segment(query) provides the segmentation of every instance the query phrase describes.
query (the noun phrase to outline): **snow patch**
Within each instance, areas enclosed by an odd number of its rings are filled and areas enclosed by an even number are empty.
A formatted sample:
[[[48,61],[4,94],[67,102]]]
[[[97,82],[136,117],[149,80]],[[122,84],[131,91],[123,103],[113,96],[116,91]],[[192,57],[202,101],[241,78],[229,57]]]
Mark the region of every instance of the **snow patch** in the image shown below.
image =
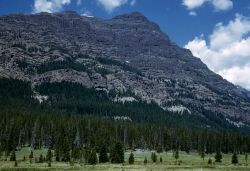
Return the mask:
[[[172,106],[166,109],[171,112],[176,112],[182,114],[183,114],[184,111],[187,111],[190,115],[191,113],[191,111],[187,108],[181,105],[177,105],[179,106]]]
[[[48,98],[48,96],[43,95],[45,96],[38,94],[37,94],[33,97],[39,101],[39,103],[41,103],[47,100]]]
[[[236,122],[231,120],[227,118],[226,117],[226,121],[232,125],[233,125],[239,128],[245,126],[245,125],[242,121]]]
[[[113,119],[118,121],[122,120],[120,121],[128,121],[132,122],[132,119],[130,117],[126,116],[114,116]]]
[[[121,103],[130,102],[138,101],[133,97],[117,97],[113,100],[116,102],[123,102]]]
[[[169,83],[171,83],[171,80],[167,79],[164,79],[164,82]]]

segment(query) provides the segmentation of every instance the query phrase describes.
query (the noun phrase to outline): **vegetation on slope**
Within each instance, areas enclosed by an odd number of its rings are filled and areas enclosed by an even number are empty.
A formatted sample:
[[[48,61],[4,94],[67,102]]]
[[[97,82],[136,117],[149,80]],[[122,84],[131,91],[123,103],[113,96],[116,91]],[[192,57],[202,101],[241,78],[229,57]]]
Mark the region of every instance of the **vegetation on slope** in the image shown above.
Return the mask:
[[[87,89],[79,84],[68,83],[64,82],[60,83],[44,83],[35,89],[41,94],[50,96],[48,100],[41,104],[33,99],[34,94],[29,83],[17,80],[7,79],[1,79],[0,83],[1,87],[0,105],[1,109],[0,114],[0,152],[1,155],[9,156],[18,149],[27,146],[35,149],[48,148],[54,150],[57,161],[81,160],[94,153],[93,151],[99,152],[105,144],[107,153],[116,154],[112,149],[119,142],[124,149],[136,149],[134,148],[157,150],[158,152],[171,150],[178,151],[184,151],[188,153],[195,150],[202,154],[206,153],[211,154],[218,150],[224,153],[243,153],[250,152],[250,137],[246,134],[236,133],[226,130],[217,131],[207,128],[196,129],[190,124],[200,123],[199,120],[195,120],[190,114],[186,119],[184,115],[175,115],[165,111],[153,104],[147,104],[143,102],[124,103],[116,103],[109,99],[109,95],[103,92],[98,92],[91,89]],[[121,119],[115,120],[113,116],[129,116],[131,120]],[[179,126],[184,123],[186,126]],[[93,156],[91,161],[95,161]]]

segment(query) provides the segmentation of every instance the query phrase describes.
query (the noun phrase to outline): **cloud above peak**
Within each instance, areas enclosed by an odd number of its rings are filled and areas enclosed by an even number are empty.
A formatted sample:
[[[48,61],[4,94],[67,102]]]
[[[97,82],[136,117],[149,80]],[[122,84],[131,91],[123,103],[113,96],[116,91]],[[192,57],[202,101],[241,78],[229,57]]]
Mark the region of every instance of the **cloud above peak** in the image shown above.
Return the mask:
[[[249,79],[250,68],[250,18],[242,16],[243,15],[236,14],[235,19],[228,22],[228,24],[218,23],[215,27],[213,33],[209,37],[208,41],[201,37],[197,37],[193,40],[188,42],[185,48],[190,49],[195,56],[200,58],[210,69],[219,74],[231,82],[242,86],[250,90],[250,77]]]
[[[189,10],[193,10],[194,9],[202,6],[207,0],[183,0],[182,4],[188,8]]]
[[[51,13],[60,11],[61,9],[62,11],[63,6],[67,5],[71,3],[71,0],[34,0],[34,4],[33,11],[35,13],[43,12],[47,12]]]
[[[110,13],[114,11],[113,10],[119,7],[128,3],[132,6],[134,6],[136,2],[136,0],[97,0],[98,3],[102,6],[103,6],[106,11]]]
[[[183,0],[182,3],[183,5],[187,7],[188,10],[193,10],[202,6],[207,3],[212,5],[216,11],[223,11],[231,9],[233,7],[233,3],[232,0]]]
[[[230,0],[212,0],[212,3],[216,11],[223,11],[231,9],[233,6],[233,2]]]
[[[82,4],[82,0],[34,0],[33,11],[33,13],[46,12],[52,13],[54,12],[58,12],[62,10],[64,6],[68,5],[73,1],[75,1],[77,6],[83,5]],[[128,4],[131,6],[133,6],[135,5],[137,1],[135,0],[95,0],[98,4],[102,6],[108,13],[110,13],[117,8],[123,5]]]
[[[106,11],[111,12],[116,8],[121,6],[127,3],[129,1],[127,0],[97,0],[105,9]]]

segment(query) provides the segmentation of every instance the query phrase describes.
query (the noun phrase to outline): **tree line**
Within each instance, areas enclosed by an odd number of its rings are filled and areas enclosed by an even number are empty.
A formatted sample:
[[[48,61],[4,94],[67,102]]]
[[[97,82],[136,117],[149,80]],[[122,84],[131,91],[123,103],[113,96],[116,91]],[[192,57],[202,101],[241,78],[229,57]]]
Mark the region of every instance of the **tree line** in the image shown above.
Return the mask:
[[[187,120],[181,116],[175,116],[165,112],[153,104],[149,105],[142,102],[125,104],[112,102],[106,94],[87,89],[77,84],[62,82],[64,83],[45,83],[35,90],[44,95],[50,95],[49,100],[41,104],[33,99],[34,94],[29,83],[18,80],[4,79],[0,81],[0,151],[1,155],[10,156],[14,151],[27,146],[35,149],[46,148],[53,150],[57,161],[68,161],[72,159],[78,160],[85,158],[86,160],[95,160],[94,154],[104,152],[116,157],[110,158],[115,162],[120,159],[115,155],[125,150],[142,149],[156,150],[158,152],[173,150],[177,157],[179,150],[189,153],[196,150],[202,156],[218,152],[227,153],[245,154],[250,152],[250,138],[249,134],[236,132],[226,129],[199,128],[199,129],[189,126],[192,122],[196,124],[195,120]],[[119,114],[129,116],[133,120],[115,120],[111,117]],[[185,126],[179,126],[181,122]],[[89,159],[85,156],[93,156]],[[103,160],[107,159],[104,155]],[[155,116],[158,119],[154,120]],[[119,148],[114,148],[119,145]],[[191,119],[195,119],[190,116]]]

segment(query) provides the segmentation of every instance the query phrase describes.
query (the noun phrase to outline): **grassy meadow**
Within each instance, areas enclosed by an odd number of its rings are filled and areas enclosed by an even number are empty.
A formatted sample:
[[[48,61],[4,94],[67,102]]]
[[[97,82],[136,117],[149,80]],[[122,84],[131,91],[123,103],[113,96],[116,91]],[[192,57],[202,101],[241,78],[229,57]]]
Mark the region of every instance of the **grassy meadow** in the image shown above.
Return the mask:
[[[70,170],[71,171],[250,171],[250,166],[246,163],[244,155],[238,155],[239,164],[235,165],[231,164],[232,154],[223,154],[222,163],[212,163],[211,165],[207,165],[209,157],[214,161],[214,155],[206,155],[204,160],[196,153],[192,153],[188,154],[184,152],[180,152],[180,157],[178,163],[174,158],[171,152],[157,154],[157,163],[152,163],[151,158],[151,152],[147,151],[134,151],[135,162],[132,166],[128,164],[128,159],[130,152],[125,153],[125,164],[109,164],[111,163],[103,164],[98,164],[94,166],[90,165],[85,165],[84,161],[80,162],[70,163],[57,162],[53,161],[51,164],[51,167],[48,167],[48,163],[36,163],[35,158],[39,158],[40,155],[46,156],[47,150],[48,149],[34,150],[34,157],[31,163],[28,157],[30,153],[30,148],[24,148],[16,152],[16,155],[18,166],[14,166],[14,162],[2,157],[0,161],[0,171],[58,171]],[[147,157],[147,164],[144,164],[144,158]],[[160,160],[160,155],[163,160],[161,164]],[[24,156],[27,158],[23,161]]]

